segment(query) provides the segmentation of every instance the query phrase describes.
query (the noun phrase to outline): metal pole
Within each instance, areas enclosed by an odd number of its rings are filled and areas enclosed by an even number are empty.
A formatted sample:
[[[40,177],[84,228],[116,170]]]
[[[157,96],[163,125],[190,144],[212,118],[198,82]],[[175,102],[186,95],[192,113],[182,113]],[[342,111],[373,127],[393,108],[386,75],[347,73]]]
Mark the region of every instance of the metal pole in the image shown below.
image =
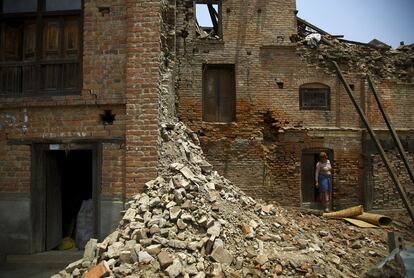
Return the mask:
[[[396,145],[399,152],[412,182],[414,183],[414,177],[412,169],[409,163],[398,135],[388,116],[388,115],[385,111],[380,98],[372,81],[371,77],[367,74],[367,79],[370,87],[372,91],[383,117],[390,132],[395,144]]]
[[[337,73],[351,100],[367,129],[379,152],[382,159],[387,169],[396,188],[399,193],[406,208],[413,223],[414,223],[414,213],[409,200],[405,191],[403,187],[402,187],[387,158],[385,152],[376,136],[360,106],[357,102],[353,94],[351,89],[345,79],[337,63],[334,60],[333,63],[336,69]]]

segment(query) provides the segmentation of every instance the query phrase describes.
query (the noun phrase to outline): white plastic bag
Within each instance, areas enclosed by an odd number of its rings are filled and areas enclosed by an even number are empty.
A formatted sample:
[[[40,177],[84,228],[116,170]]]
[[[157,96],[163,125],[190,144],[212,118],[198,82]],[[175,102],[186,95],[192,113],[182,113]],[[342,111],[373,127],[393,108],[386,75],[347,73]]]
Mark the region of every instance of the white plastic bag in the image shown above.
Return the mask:
[[[92,199],[83,201],[80,209],[77,216],[76,229],[76,244],[79,250],[84,250],[85,246],[89,239],[93,237],[94,224],[93,217],[93,204]]]

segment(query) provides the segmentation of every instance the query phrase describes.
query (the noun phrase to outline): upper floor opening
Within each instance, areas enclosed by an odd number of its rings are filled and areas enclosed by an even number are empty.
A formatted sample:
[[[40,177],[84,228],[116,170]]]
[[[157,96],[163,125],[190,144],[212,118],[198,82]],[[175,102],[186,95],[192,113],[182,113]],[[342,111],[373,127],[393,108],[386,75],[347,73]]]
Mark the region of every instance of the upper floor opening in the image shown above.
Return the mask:
[[[204,39],[220,39],[222,36],[222,11],[221,1],[213,0],[197,0],[195,3],[196,25],[197,37]]]

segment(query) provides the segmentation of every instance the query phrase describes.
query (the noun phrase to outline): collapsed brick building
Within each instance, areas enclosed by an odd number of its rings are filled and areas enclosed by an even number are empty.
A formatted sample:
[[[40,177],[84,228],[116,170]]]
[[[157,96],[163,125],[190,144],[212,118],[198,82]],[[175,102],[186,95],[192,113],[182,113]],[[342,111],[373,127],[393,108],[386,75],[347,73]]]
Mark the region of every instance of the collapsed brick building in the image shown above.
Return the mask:
[[[5,0],[1,2],[0,104],[0,201],[1,253],[32,253],[52,249],[70,228],[83,200],[92,199],[94,233],[101,238],[108,234],[119,218],[124,202],[136,192],[142,190],[145,182],[157,176],[159,128],[160,117],[177,117],[198,133],[206,156],[217,170],[254,197],[276,201],[283,205],[312,207],[317,204],[313,182],[314,167],[319,151],[327,151],[334,166],[333,191],[333,208],[339,208],[362,203],[368,209],[389,209],[402,207],[377,152],[329,61],[335,58],[347,73],[346,77],[371,123],[390,152],[392,145],[366,81],[364,73],[374,74],[377,88],[408,152],[413,153],[414,118],[412,113],[414,87],[412,50],[386,50],[373,46],[341,42],[327,35],[324,44],[314,50],[299,41],[303,30],[303,21],[297,19],[295,0],[249,1],[196,1],[178,0],[161,1],[101,0],[65,1],[31,0],[29,5],[23,6]],[[213,27],[197,24],[197,8],[207,8],[210,12]],[[352,57],[364,50],[368,55]],[[405,178],[407,191],[410,179]],[[397,57],[390,62],[386,57]],[[401,62],[398,55],[405,55]],[[335,45],[345,50],[340,52]]]

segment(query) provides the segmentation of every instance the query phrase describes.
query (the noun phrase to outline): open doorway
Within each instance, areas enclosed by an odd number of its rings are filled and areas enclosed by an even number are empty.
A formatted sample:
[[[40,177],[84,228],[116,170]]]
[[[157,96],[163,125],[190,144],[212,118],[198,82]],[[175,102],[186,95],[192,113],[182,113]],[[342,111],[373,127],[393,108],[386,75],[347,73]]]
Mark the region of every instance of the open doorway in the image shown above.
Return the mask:
[[[328,154],[328,158],[333,164],[333,151],[328,149],[306,149],[302,151],[301,164],[301,193],[302,207],[305,207],[315,209],[322,209],[322,204],[320,198],[320,194],[319,190],[315,186],[315,173],[316,165],[319,160],[319,152],[325,152]],[[332,198],[331,201],[332,204]]]
[[[34,165],[36,178],[33,183],[32,194],[33,236],[34,252],[40,252],[58,249],[65,250],[73,248],[82,249],[90,238],[96,236],[97,218],[96,193],[95,165],[95,149],[82,149],[61,150],[57,144],[53,148],[48,145],[42,145],[36,147],[35,159],[38,163]]]

